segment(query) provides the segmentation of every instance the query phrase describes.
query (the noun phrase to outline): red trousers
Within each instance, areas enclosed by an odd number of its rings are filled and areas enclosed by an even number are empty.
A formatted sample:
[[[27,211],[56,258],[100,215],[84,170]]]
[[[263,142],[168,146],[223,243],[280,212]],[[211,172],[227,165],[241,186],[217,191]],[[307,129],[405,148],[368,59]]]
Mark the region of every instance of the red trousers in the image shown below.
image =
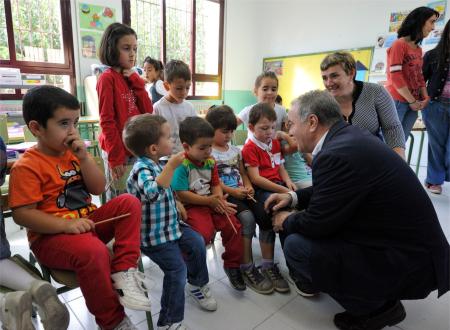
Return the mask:
[[[132,267],[136,268],[140,253],[141,203],[137,198],[129,194],[122,194],[99,208],[88,217],[95,222],[130,212],[130,216],[96,226],[95,231],[81,234],[63,234],[43,235],[31,245],[31,249],[39,261],[44,265],[50,268],[71,270],[75,272],[88,309],[95,317],[98,325],[105,329],[112,329],[125,317],[124,307],[119,302],[118,295],[113,287],[110,274],[115,272],[127,270]],[[114,255],[112,259],[105,244],[115,237],[113,248]]]
[[[229,268],[239,268],[242,260],[243,250],[241,231],[241,225],[237,218],[233,215],[229,215],[229,217],[237,231],[237,235],[234,231],[230,223],[225,215],[214,212],[212,209],[206,206],[192,206],[187,208],[187,213],[188,217],[187,222],[196,231],[202,235],[206,244],[210,243],[214,237],[216,231],[221,231],[222,243],[225,248],[225,252],[221,255],[224,262],[224,267]]]

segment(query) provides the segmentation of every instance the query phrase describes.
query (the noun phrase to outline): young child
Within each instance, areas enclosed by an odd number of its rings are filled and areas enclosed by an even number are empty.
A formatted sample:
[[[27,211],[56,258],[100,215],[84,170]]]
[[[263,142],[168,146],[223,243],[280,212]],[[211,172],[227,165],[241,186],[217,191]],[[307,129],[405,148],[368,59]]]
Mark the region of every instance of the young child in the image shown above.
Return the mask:
[[[181,203],[176,202],[170,183],[175,169],[179,166],[184,159],[184,151],[172,156],[163,168],[159,162],[160,157],[171,155],[173,145],[170,135],[170,127],[167,121],[162,117],[157,115],[143,114],[131,118],[125,127],[123,137],[125,145],[137,158],[132,170],[128,179],[128,191],[139,198],[142,204],[141,245],[142,252],[153,260],[161,269],[164,273],[163,289],[161,299],[161,309],[157,325],[159,329],[174,329],[181,330],[186,328],[181,324],[184,318],[184,292],[187,275],[189,284],[189,294],[206,310],[214,312],[217,308],[217,304],[210,291],[208,285],[209,278],[206,262],[206,253],[203,238],[189,226],[180,222],[181,218],[186,219],[186,212]]]
[[[108,182],[114,182],[106,192],[107,201],[127,190],[124,181],[128,177],[126,172],[130,170],[134,160],[123,144],[121,134],[126,121],[134,115],[153,112],[152,104],[145,89],[145,82],[133,68],[136,59],[137,37],[135,31],[126,25],[119,23],[113,23],[107,27],[102,37],[99,52],[99,58],[102,63],[111,67],[100,75],[97,85],[97,91],[99,99],[99,109],[101,132],[99,136],[99,142],[102,149],[102,157],[105,163],[105,174]]]
[[[221,255],[224,262],[224,269],[233,288],[244,291],[246,287],[241,274],[240,267],[243,250],[241,235],[241,225],[234,215],[236,211],[233,204],[228,203],[222,191],[216,163],[211,156],[211,150],[214,134],[214,130],[210,124],[200,117],[189,117],[181,122],[179,135],[184,149],[186,158],[175,171],[172,181],[172,186],[180,200],[185,205],[187,212],[187,222],[191,227],[202,235],[206,244],[211,243],[214,238],[216,231],[221,231],[222,241],[226,251]]]
[[[54,330],[63,329],[67,329],[69,325],[69,313],[65,305],[58,299],[55,288],[49,283],[41,280],[37,275],[23,268],[20,264],[15,262],[15,258],[11,257],[11,253],[8,241],[6,237],[2,206],[0,203],[0,287],[7,288],[12,292],[0,292],[0,320],[3,329],[10,330],[34,329],[31,319],[32,311],[32,301],[38,306],[38,311],[45,329],[50,329]],[[0,186],[4,183],[6,172],[6,146],[0,136]]]
[[[23,155],[12,167],[10,178],[9,200],[14,222],[27,228],[30,247],[39,262],[50,268],[71,270],[75,272],[88,309],[95,317],[98,325],[103,329],[136,329],[124,312],[124,307],[140,310],[150,310],[150,303],[144,292],[144,275],[136,270],[138,260],[140,256],[139,239],[141,216],[141,205],[137,198],[129,194],[123,194],[98,208],[91,202],[91,194],[98,195],[104,191],[105,178],[86,148],[77,131],[77,125],[80,114],[79,104],[76,98],[62,89],[51,86],[40,86],[29,90],[23,99],[23,117],[28,127],[37,140],[37,145],[27,150]],[[114,257],[110,257],[109,251],[105,244],[115,238],[113,247]],[[125,216],[114,221],[99,222],[117,216]]]
[[[197,116],[196,112],[191,104],[185,100],[191,86],[191,72],[187,64],[178,60],[173,60],[166,64],[164,72],[164,86],[169,93],[154,105],[154,113],[162,116],[169,122],[171,129],[171,133],[174,143],[173,153],[177,153],[183,150],[179,136],[179,128],[180,124],[186,117]]]
[[[276,122],[275,129],[273,132],[275,138],[275,132],[283,130],[283,123],[287,120],[287,116],[286,109],[280,104],[276,103],[276,99],[278,94],[278,79],[275,73],[271,71],[266,71],[261,74],[256,78],[254,88],[254,93],[257,98],[258,103],[266,103],[270,105],[275,111],[276,115]],[[238,115],[238,125],[244,123],[248,128],[249,122],[249,115],[251,110],[255,104],[245,107]],[[248,134],[248,140],[253,134],[249,129]]]
[[[283,165],[284,160],[281,149],[280,142],[272,137],[277,117],[275,112],[269,103],[258,103],[252,109],[250,113],[248,126],[253,135],[249,137],[249,141],[244,146],[242,152],[245,167],[247,168],[249,179],[255,187],[255,198],[259,203],[263,204],[270,194],[275,192],[284,193],[292,190],[296,190],[296,186],[291,180]],[[289,291],[289,286],[279,271],[274,261],[273,244],[270,257],[263,260],[262,267],[262,271],[267,277],[272,279],[275,290],[281,292],[285,292]],[[271,238],[274,245],[275,233],[271,231]]]
[[[148,94],[152,101],[154,103],[158,102],[161,98],[167,94],[167,92],[164,87],[163,80],[163,73],[164,67],[162,62],[158,60],[154,59],[150,57],[146,57],[144,61],[143,67],[145,75],[145,79],[146,79],[148,83],[146,87]]]
[[[298,151],[297,143],[287,132],[287,122],[284,126],[285,131],[279,131],[276,133],[276,137],[281,143],[282,151],[285,161],[284,166],[290,178],[298,189],[306,188],[312,185],[312,179],[311,170],[306,161],[303,154]],[[306,157],[310,156],[310,154],[305,154]]]
[[[254,194],[254,190],[243,165],[241,152],[239,148],[230,144],[233,133],[237,126],[236,116],[230,107],[224,105],[217,107],[212,107],[207,111],[206,119],[214,129],[214,136],[212,154],[217,164],[219,176],[223,184],[222,186],[224,193],[229,195],[228,201],[237,205],[237,217],[240,221],[242,226],[242,237],[244,249],[243,258],[240,268],[246,285],[255,291],[262,294],[269,294],[273,292],[273,286],[271,281],[262,275],[258,269],[254,266],[252,251],[252,239],[255,234],[256,221],[260,227],[260,233],[259,237],[263,259],[267,259],[273,249],[273,242],[266,242],[267,233],[271,231],[272,226],[270,216],[265,212],[263,204],[252,201]],[[263,231],[264,223],[268,224],[267,229]]]

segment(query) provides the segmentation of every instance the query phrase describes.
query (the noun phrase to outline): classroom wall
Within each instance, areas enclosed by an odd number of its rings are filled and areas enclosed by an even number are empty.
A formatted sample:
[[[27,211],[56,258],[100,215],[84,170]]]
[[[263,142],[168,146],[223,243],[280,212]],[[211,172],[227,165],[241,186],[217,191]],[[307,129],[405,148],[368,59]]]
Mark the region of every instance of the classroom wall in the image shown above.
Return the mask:
[[[429,1],[417,0],[323,0],[319,1],[311,0],[226,0],[224,87],[224,103],[231,101],[236,111],[240,111],[239,105],[250,99],[255,78],[262,70],[262,60],[266,57],[313,53],[322,51],[373,46],[378,34],[388,32],[390,12],[413,9],[419,6],[426,5]],[[450,1],[447,0],[447,20],[449,16]],[[228,98],[230,94],[235,97]]]

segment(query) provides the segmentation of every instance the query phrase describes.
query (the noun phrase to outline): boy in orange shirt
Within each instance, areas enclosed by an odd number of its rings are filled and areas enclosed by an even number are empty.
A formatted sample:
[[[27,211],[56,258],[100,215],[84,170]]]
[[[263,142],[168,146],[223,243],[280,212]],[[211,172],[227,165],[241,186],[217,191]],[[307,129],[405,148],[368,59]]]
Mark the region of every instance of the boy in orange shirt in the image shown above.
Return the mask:
[[[150,303],[144,293],[143,274],[136,271],[136,267],[140,254],[140,236],[141,208],[140,201],[132,195],[124,194],[114,199],[97,209],[91,202],[91,194],[101,194],[105,187],[105,177],[87,151],[83,141],[78,135],[77,126],[80,113],[77,99],[62,89],[51,86],[39,86],[28,91],[23,100],[23,114],[26,124],[37,139],[36,147],[28,149],[12,168],[10,179],[10,204],[14,220],[18,224],[27,228],[30,248],[41,263],[50,268],[65,269],[75,272],[88,308],[102,329],[136,329],[124,312],[124,307],[141,310],[150,310]],[[129,215],[118,220],[96,225],[98,221],[125,214]],[[111,258],[105,244],[114,238],[115,242],[113,248],[115,255]]]

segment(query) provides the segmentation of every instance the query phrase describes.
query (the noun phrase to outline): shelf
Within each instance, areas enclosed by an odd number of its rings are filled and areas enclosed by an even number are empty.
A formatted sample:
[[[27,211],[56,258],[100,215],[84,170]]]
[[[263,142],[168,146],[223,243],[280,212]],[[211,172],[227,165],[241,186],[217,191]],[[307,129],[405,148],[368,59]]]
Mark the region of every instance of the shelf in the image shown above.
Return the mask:
[[[29,89],[40,85],[6,85],[0,84],[0,89]]]

